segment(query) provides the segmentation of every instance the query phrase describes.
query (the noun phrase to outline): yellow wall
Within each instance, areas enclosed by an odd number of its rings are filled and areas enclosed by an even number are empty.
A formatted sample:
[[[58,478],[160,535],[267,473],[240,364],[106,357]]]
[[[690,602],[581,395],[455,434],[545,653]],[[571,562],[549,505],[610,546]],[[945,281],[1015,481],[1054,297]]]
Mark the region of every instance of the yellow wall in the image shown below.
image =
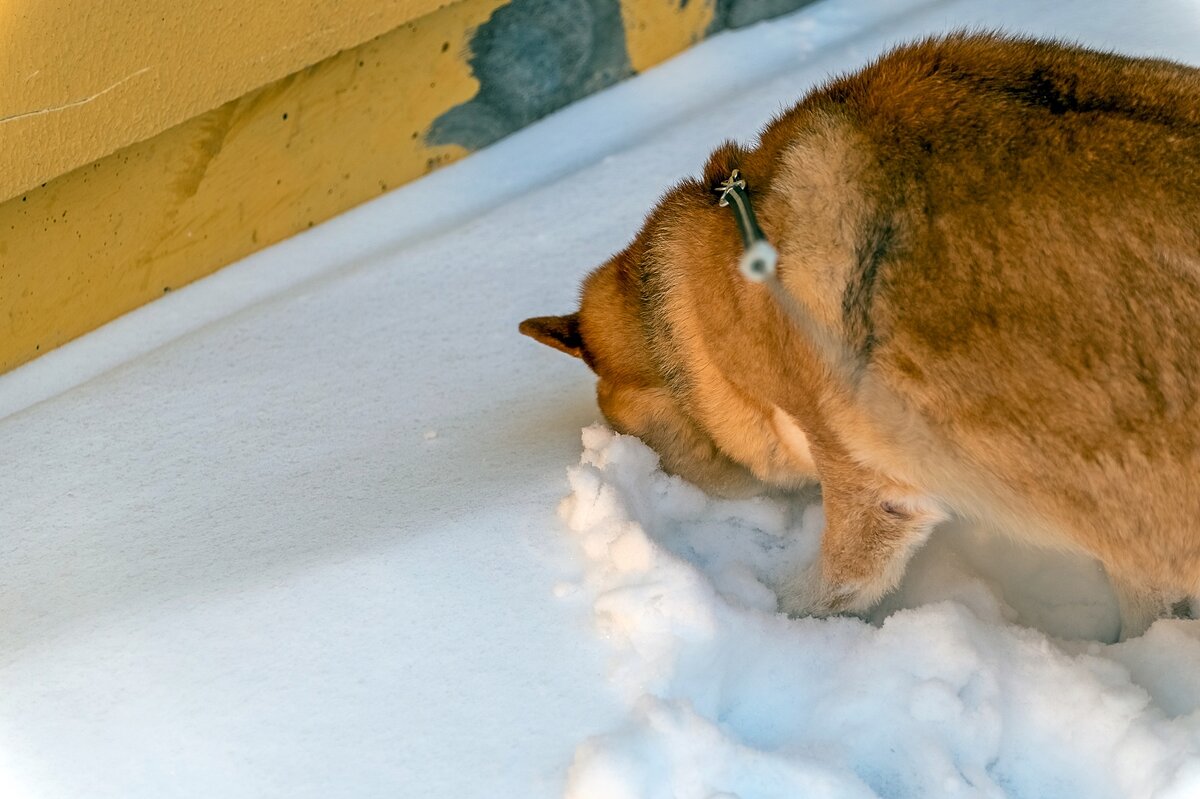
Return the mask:
[[[358,45],[446,4],[450,0],[304,0],[243,0],[237,3],[206,0],[2,0],[0,10],[0,200],[150,136],[345,49]]]
[[[122,150],[0,203],[0,332],[0,373],[243,256],[304,229],[465,154],[460,147],[426,147],[421,135],[440,112],[471,97],[478,86],[463,58],[467,37],[503,0],[470,0],[445,8]]]
[[[570,96],[547,95],[539,113],[669,57],[726,23],[713,0],[619,0],[619,11],[606,0],[581,0],[593,24],[556,29],[578,11],[548,4],[558,0],[361,0],[352,2],[263,0],[226,6],[192,0],[111,0],[105,3],[68,3],[63,0],[0,0],[0,74],[14,77],[0,83],[0,373],[9,370],[167,292],[453,160],[532,119],[522,106],[535,95],[521,81],[531,68],[551,69],[533,45],[561,33],[580,36],[601,82],[581,74]],[[449,119],[464,138],[444,135]]]
[[[674,0],[621,0],[621,10],[630,62],[635,71],[640,72],[659,63],[703,39],[713,21],[715,10],[715,0],[697,0],[684,4]]]

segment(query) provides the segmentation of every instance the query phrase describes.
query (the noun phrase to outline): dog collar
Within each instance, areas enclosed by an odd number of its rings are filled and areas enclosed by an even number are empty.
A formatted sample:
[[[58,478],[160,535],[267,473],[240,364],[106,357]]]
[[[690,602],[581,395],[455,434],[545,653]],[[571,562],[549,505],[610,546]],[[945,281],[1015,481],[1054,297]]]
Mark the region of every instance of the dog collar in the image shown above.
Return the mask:
[[[732,208],[743,241],[744,251],[739,261],[739,269],[748,280],[761,283],[774,276],[778,259],[777,250],[769,243],[757,222],[749,196],[746,182],[739,174],[739,170],[734,169],[728,178],[713,190],[719,194],[718,206]]]
[[[736,169],[714,191],[719,194],[718,206],[731,208],[735,215],[745,248],[739,262],[739,270],[748,281],[764,285],[780,308],[813,347],[819,361],[823,362],[835,379],[840,379],[852,390],[858,385],[861,365],[836,332],[815,317],[783,287],[777,275],[778,253],[768,241],[756,220],[748,194],[746,182]]]

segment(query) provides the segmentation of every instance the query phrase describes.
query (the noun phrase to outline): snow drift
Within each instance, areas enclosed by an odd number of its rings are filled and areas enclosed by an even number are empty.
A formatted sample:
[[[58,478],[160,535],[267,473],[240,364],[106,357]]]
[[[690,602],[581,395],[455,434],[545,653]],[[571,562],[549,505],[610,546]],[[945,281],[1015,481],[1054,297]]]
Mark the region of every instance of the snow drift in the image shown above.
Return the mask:
[[[1114,601],[1097,566],[1082,558],[1022,548],[959,524],[939,530],[915,560],[901,588],[872,618],[791,619],[777,612],[773,584],[815,557],[823,521],[817,497],[718,501],[659,469],[655,454],[637,440],[594,425],[584,430],[582,463],[570,470],[571,494],[560,508],[586,563],[582,587],[593,604],[596,627],[612,646],[611,679],[628,710],[624,724],[579,746],[569,776],[567,795],[570,799],[761,797],[1195,797],[1200,793],[1200,621],[1161,620],[1141,639],[1108,646],[1117,626]]]

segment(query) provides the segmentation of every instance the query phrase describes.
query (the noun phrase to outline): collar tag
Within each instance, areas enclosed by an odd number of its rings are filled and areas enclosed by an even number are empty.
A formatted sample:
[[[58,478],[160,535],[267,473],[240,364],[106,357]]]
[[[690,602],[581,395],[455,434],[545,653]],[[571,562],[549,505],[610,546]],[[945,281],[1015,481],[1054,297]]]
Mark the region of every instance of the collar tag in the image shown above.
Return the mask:
[[[728,178],[713,190],[719,194],[718,206],[732,208],[743,241],[744,251],[739,261],[739,269],[748,280],[759,283],[764,282],[774,277],[778,258],[776,250],[767,240],[756,219],[750,200],[746,181],[740,177],[739,170],[734,169]]]

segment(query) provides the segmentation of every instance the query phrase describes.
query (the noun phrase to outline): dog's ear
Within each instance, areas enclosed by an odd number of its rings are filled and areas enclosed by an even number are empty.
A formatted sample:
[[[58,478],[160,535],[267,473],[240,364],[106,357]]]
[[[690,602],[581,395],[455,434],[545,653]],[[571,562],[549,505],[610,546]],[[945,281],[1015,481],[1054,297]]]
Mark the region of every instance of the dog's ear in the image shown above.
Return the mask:
[[[573,313],[565,316],[536,317],[524,320],[519,326],[519,332],[553,348],[577,358],[582,358],[582,340],[579,327],[579,313]]]
[[[729,178],[734,168],[739,170],[742,176],[746,178],[747,168],[747,154],[743,148],[735,142],[727,140],[711,154],[705,167],[703,180],[706,190],[710,192],[723,181]]]

